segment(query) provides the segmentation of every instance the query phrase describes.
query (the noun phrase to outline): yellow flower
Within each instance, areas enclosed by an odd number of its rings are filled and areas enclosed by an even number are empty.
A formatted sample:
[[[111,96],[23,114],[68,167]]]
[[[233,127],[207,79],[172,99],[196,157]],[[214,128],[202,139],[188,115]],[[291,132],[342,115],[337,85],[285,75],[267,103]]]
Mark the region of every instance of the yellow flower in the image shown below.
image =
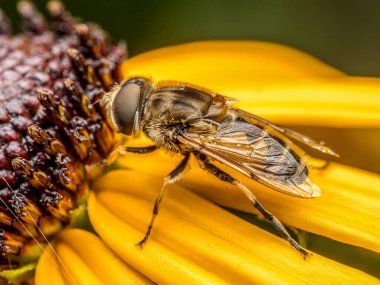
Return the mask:
[[[235,188],[220,182],[201,170],[195,163],[180,184],[171,186],[148,243],[142,250],[135,245],[143,236],[150,218],[153,204],[164,177],[174,166],[177,160],[162,153],[151,157],[128,156],[119,160],[119,166],[128,169],[111,171],[98,179],[94,184],[88,203],[89,218],[98,236],[81,230],[65,230],[54,242],[52,248],[47,249],[40,260],[36,270],[36,284],[51,284],[52,280],[57,280],[55,284],[262,284],[379,284],[379,280],[368,274],[314,253],[312,257],[305,260],[283,240],[251,224],[221,208],[213,203],[245,211],[254,212],[251,206]],[[278,123],[319,126],[352,127],[380,127],[380,80],[350,77],[298,51],[273,44],[254,42],[205,42],[166,48],[144,54],[126,61],[122,69],[124,76],[138,75],[151,76],[154,80],[171,79],[186,81],[213,89],[225,95],[240,99],[239,107]],[[333,162],[326,170],[312,170],[311,179],[322,188],[322,197],[314,199],[301,199],[279,193],[246,178],[238,177],[247,184],[262,203],[285,224],[345,243],[380,252],[380,231],[378,223],[380,216],[380,176]]]

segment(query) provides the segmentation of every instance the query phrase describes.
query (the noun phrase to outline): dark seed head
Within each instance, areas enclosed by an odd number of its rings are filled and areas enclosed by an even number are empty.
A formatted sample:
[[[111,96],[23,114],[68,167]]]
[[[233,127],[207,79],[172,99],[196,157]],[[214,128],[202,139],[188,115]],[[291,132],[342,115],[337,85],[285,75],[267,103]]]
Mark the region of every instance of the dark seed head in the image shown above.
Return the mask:
[[[11,35],[11,28],[4,14],[0,11],[0,223],[0,270],[3,264],[9,264],[9,257],[16,264],[23,245],[29,242],[32,238],[25,230],[25,226],[38,241],[42,236],[27,213],[31,214],[35,221],[46,224],[66,224],[69,220],[70,210],[76,207],[76,201],[83,195],[87,188],[86,166],[96,164],[105,159],[115,146],[114,134],[104,115],[104,111],[100,105],[93,106],[117,80],[116,69],[124,57],[124,46],[108,44],[105,32],[97,26],[78,22],[72,18],[59,1],[49,1],[48,8],[52,18],[51,31],[43,17],[29,1],[19,1],[17,7],[24,23],[24,32],[17,35]]]

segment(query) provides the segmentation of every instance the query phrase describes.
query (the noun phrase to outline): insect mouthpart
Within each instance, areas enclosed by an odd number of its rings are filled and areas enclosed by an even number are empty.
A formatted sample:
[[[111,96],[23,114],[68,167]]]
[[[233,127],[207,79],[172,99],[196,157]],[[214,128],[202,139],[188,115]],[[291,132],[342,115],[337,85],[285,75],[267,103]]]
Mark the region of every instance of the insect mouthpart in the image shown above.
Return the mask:
[[[140,121],[142,114],[144,103],[149,96],[153,88],[153,84],[149,79],[145,78],[136,77],[128,80],[118,85],[105,96],[103,103],[105,105],[113,125],[116,130],[126,135],[131,135],[137,133],[140,128]]]

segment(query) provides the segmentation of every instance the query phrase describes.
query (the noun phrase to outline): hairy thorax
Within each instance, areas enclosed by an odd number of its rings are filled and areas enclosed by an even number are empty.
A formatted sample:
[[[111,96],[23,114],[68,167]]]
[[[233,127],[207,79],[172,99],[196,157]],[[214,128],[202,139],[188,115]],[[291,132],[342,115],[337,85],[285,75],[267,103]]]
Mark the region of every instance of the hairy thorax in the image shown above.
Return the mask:
[[[174,92],[169,88],[161,88],[149,97],[146,103],[142,121],[143,131],[156,143],[158,147],[165,149],[171,152],[184,153],[190,151],[185,147],[177,142],[176,136],[181,133],[185,132],[190,129],[195,129],[201,132],[209,133],[216,130],[215,122],[222,119],[225,116],[227,108],[223,97],[219,95],[214,96],[205,93],[199,90],[194,91],[191,87],[187,87],[182,90],[177,90]]]

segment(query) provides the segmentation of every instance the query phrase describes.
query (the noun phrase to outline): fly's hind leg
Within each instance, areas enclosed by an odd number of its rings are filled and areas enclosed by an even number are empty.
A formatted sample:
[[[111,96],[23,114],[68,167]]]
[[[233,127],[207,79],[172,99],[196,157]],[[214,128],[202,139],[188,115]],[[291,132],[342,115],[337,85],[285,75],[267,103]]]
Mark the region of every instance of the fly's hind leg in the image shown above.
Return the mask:
[[[238,180],[233,180],[232,184],[236,185],[246,196],[252,203],[255,208],[264,216],[266,220],[270,222],[273,226],[280,234],[287,241],[302,254],[305,259],[309,256],[309,253],[298,244],[289,234],[285,228],[280,221],[262,206],[261,204],[248,188]]]
[[[272,224],[274,228],[278,231],[280,235],[302,254],[305,259],[309,256],[309,253],[298,244],[289,234],[285,228],[278,219],[265,209],[248,188],[238,180],[234,178],[230,175],[217,167],[214,164],[210,163],[207,157],[201,154],[196,154],[196,157],[200,163],[202,168],[215,176],[222,181],[227,182],[234,185],[238,187],[252,203],[255,208],[264,216],[266,220]]]
[[[137,245],[141,247],[143,247],[147,241],[149,237],[155,220],[160,208],[161,203],[166,193],[166,186],[170,184],[174,183],[181,179],[182,176],[188,164],[190,156],[190,153],[186,153],[185,156],[173,171],[170,172],[164,179],[163,185],[155,202],[153,209],[153,213],[148,227],[144,237],[141,241],[136,244]]]

